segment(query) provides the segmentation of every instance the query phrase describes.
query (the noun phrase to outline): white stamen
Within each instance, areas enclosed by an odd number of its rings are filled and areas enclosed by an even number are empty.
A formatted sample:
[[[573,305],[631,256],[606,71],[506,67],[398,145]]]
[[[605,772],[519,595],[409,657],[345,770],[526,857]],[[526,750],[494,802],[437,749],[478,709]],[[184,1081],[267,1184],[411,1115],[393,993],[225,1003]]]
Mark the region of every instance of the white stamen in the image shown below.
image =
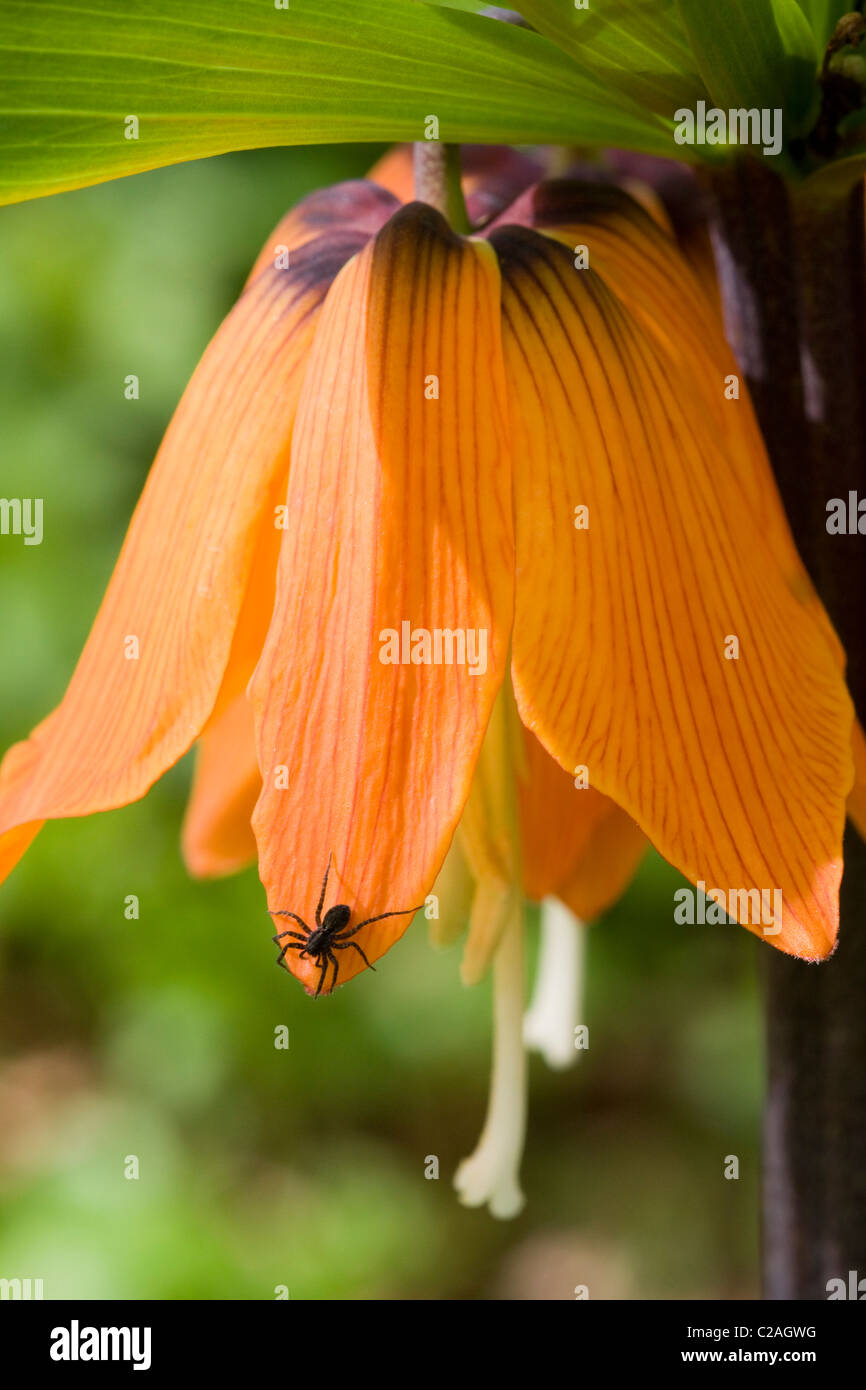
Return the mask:
[[[523,1036],[526,1047],[541,1054],[552,1069],[564,1069],[574,1064],[579,1054],[575,1046],[575,1029],[579,1022],[578,1013],[582,1003],[586,928],[558,899],[550,897],[542,903],[540,952],[532,1001],[524,1019]]]
[[[488,1204],[493,1216],[504,1219],[516,1216],[523,1207],[525,1199],[519,1184],[519,1170],[525,1136],[527,1101],[527,1068],[522,1036],[522,1016],[524,1003],[523,927],[521,910],[518,905],[504,932],[493,962],[494,1014],[493,1065],[488,1111],[480,1140],[473,1154],[459,1165],[455,1178],[455,1186],[464,1205],[473,1207]]]

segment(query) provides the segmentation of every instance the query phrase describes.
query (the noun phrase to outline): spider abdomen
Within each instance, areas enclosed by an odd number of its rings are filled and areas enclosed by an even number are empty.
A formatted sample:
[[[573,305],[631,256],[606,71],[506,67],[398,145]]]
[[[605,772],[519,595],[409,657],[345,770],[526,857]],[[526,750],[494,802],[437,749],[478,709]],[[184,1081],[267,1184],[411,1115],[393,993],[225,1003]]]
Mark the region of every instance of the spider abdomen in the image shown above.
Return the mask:
[[[322,939],[326,940],[348,925],[351,915],[351,908],[343,903],[330,907],[324,917],[320,930],[322,934]]]

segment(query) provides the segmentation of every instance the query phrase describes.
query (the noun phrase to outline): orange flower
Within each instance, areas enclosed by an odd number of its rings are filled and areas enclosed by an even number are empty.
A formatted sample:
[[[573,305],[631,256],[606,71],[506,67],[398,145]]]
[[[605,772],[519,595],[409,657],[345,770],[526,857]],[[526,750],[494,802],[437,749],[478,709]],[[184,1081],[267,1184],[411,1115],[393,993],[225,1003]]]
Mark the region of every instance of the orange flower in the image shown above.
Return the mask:
[[[516,897],[555,894],[589,917],[622,890],[646,837],[691,880],[743,896],[778,891],[782,912],[772,926],[743,910],[743,924],[786,952],[819,959],[835,944],[845,803],[853,781],[852,714],[838,641],[796,555],[749,402],[724,392],[736,372],[714,305],[664,229],[621,190],[561,183],[532,188],[480,236],[458,237],[437,212],[362,181],[313,195],[282,221],[195,373],[162,445],[89,640],[61,706],[5,758],[0,775],[0,871],[8,873],[45,820],[109,809],[136,799],[199,738],[199,753],[183,848],[195,874],[232,872],[256,852],[270,907],[312,919],[326,863],[334,855],[327,904],[348,903],[354,923],[426,901],[461,819],[484,907],[474,912],[468,975],[478,975],[506,930]],[[374,963],[409,925],[407,914],[372,923],[356,941]],[[526,732],[479,758],[499,693],[505,723],[515,708]],[[323,983],[320,962],[291,950],[285,961],[311,992]],[[341,982],[366,967],[360,952],[346,951],[338,961]]]

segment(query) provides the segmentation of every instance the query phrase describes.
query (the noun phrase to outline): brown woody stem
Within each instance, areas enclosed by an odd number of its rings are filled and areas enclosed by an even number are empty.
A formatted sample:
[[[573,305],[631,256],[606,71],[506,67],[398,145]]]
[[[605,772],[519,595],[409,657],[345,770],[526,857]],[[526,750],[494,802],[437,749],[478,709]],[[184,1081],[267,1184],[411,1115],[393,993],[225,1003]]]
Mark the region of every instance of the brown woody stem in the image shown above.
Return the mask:
[[[830,535],[826,527],[828,500],[866,494],[866,248],[862,186],[816,200],[806,186],[791,187],[761,163],[745,161],[712,177],[717,217],[714,234],[728,333],[743,365],[800,552],[848,653],[848,682],[861,722],[866,713],[866,539],[860,535]],[[765,953],[768,1089],[764,1137],[764,1279],[766,1296],[773,1299],[827,1299],[830,1279],[847,1280],[851,1269],[866,1275],[866,848],[850,824],[846,835],[839,946],[831,960],[815,966],[771,950]]]

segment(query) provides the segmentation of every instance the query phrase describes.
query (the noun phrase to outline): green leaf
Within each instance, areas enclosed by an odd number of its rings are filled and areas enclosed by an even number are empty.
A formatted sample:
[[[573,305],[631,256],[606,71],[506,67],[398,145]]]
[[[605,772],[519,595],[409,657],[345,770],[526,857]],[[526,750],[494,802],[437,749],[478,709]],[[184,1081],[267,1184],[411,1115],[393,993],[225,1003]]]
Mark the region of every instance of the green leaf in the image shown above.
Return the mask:
[[[785,114],[785,138],[804,133],[814,117],[818,95],[817,81],[818,51],[812,29],[798,0],[676,0],[704,81],[716,106],[726,109],[735,108],[782,109]]]
[[[661,154],[672,153],[671,125],[583,74],[548,40],[523,28],[413,0],[290,0],[289,9],[276,10],[271,0],[55,0],[0,0],[0,202],[13,202],[164,165],[238,149],[290,144],[423,139],[428,116],[438,117],[440,138],[449,141],[618,145]]]
[[[854,8],[854,0],[798,0],[800,7],[808,19],[818,47],[819,57],[822,56],[840,18]]]
[[[424,3],[442,8],[456,9],[471,13],[479,14],[489,7],[488,0],[424,0]]]
[[[857,185],[862,186],[866,172],[866,152],[860,152],[831,162],[807,178],[802,186],[812,203],[836,203],[851,195]]]
[[[582,71],[598,78],[656,112],[670,115],[679,107],[692,105],[707,94],[676,8],[676,0],[592,0],[588,9],[578,9],[568,0],[516,0],[521,14],[538,30],[572,56]]]

